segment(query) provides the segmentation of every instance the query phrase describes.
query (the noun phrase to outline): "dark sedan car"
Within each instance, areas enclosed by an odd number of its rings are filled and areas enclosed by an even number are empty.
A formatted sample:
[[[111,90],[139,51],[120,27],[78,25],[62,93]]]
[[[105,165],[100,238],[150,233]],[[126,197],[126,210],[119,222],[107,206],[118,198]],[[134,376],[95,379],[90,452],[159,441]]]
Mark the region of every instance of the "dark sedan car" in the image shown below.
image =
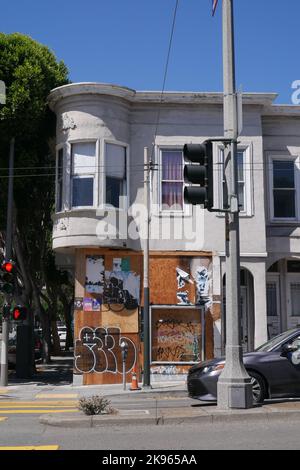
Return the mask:
[[[261,346],[252,353],[243,354],[243,361],[246,369],[252,380],[253,399],[254,403],[261,403],[267,398],[277,398],[300,397],[300,328],[282,333]],[[202,362],[193,366],[189,371],[187,381],[189,397],[203,401],[217,401],[217,383],[220,375],[225,366],[225,358],[220,358]]]

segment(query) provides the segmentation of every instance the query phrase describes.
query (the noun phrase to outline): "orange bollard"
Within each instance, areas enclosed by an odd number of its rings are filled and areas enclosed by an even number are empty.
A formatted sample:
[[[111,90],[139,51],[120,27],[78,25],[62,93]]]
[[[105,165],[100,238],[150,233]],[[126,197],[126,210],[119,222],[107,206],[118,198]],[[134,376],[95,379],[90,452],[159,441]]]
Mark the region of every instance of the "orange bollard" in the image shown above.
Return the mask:
[[[141,389],[138,385],[137,375],[136,370],[136,366],[133,367],[132,376],[132,380],[130,390],[131,391],[141,390]]]

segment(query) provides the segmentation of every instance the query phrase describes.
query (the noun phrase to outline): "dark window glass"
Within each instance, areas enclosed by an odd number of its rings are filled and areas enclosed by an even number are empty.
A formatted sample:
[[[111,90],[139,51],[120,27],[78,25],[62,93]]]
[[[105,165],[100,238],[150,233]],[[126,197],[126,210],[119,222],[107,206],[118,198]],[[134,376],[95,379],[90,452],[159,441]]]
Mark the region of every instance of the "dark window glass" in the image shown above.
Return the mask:
[[[292,260],[288,261],[287,262],[287,271],[290,273],[300,273],[300,261]]]
[[[79,178],[73,177],[72,205],[73,207],[88,206],[93,206],[93,191],[94,187],[93,186],[94,178]]]
[[[274,217],[279,218],[295,218],[295,190],[274,190]]]
[[[106,144],[106,204],[111,205],[117,208],[124,208],[124,201],[120,200],[120,198],[124,198],[127,194],[126,169],[127,162],[126,147],[120,145],[112,144]]]
[[[111,177],[107,176],[106,179],[106,203],[115,207],[118,208],[120,207],[120,197],[125,195],[124,186],[126,183],[125,181],[118,178]]]
[[[274,189],[285,188],[294,188],[294,161],[273,161],[273,171],[274,181],[273,183]]]
[[[278,315],[277,310],[277,290],[276,283],[267,283],[267,316],[276,316]]]

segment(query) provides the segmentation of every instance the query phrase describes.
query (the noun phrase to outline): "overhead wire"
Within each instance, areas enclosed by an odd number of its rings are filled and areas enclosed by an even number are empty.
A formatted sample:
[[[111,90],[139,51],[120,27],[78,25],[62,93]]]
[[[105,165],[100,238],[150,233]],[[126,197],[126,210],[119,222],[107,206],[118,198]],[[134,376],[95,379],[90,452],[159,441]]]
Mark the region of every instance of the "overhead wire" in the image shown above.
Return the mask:
[[[160,122],[161,109],[163,100],[168,72],[172,46],[173,42],[174,35],[176,23],[178,8],[179,4],[179,0],[176,0],[173,13],[173,17],[171,31],[170,35],[167,55],[163,79],[162,90],[160,96],[156,125],[154,136],[152,144],[151,156],[150,160],[152,161],[154,152],[155,142],[157,135]]]

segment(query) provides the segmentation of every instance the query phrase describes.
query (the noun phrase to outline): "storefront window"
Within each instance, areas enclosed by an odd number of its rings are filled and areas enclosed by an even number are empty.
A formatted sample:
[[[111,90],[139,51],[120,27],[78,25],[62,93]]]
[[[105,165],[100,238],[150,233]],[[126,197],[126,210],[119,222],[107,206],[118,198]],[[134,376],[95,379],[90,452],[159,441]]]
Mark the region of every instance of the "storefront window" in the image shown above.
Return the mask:
[[[181,309],[175,308],[171,309],[152,308],[152,358],[152,362],[157,362],[168,363],[172,362],[177,363],[186,363],[199,361],[201,356],[201,317],[199,309]]]

